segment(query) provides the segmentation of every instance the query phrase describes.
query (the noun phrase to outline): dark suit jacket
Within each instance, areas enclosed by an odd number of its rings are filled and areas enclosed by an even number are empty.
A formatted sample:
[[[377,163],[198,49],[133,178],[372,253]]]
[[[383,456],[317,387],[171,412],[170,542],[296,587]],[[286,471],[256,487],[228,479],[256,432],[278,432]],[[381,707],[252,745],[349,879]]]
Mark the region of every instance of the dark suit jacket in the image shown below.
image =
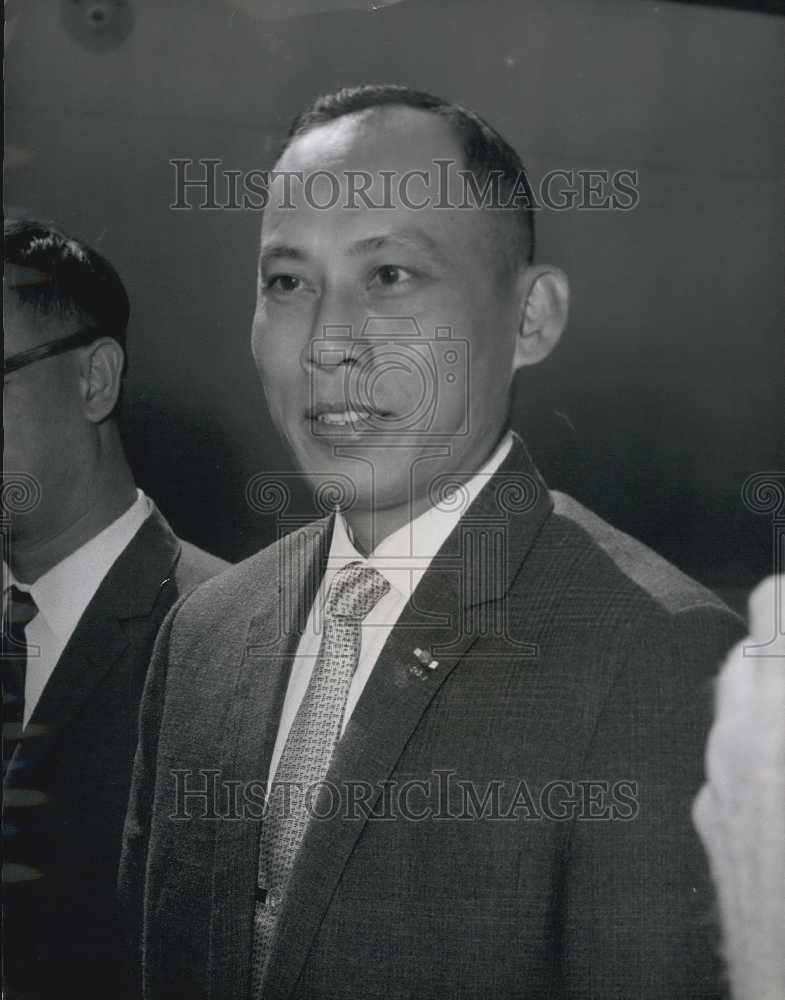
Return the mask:
[[[176,537],[158,510],[153,511],[105,577],[60,657],[13,758],[4,787],[4,824],[11,828],[5,847],[6,860],[35,868],[42,877],[4,884],[4,985],[10,997],[124,998],[131,995],[126,942],[116,900],[116,877],[137,732],[138,706],[155,637],[166,613],[178,597],[228,565]],[[42,805],[16,806],[30,788],[47,797]]]
[[[271,1000],[343,998],[595,998],[599,1000],[693,1000],[721,995],[713,936],[712,901],[701,851],[690,821],[690,802],[701,781],[703,748],[711,710],[711,678],[720,660],[744,628],[718,599],[638,543],[610,527],[568,497],[547,491],[517,438],[512,452],[445,544],[389,637],[336,751],[327,780],[338,795],[308,828],[282,908],[263,996]],[[122,893],[138,940],[146,997],[241,1000],[248,995],[259,830],[258,785],[267,775],[292,658],[329,546],[329,519],[297,532],[203,586],[173,609],[159,636],[144,699],[120,876]],[[418,664],[412,649],[428,647],[439,662],[433,671]]]

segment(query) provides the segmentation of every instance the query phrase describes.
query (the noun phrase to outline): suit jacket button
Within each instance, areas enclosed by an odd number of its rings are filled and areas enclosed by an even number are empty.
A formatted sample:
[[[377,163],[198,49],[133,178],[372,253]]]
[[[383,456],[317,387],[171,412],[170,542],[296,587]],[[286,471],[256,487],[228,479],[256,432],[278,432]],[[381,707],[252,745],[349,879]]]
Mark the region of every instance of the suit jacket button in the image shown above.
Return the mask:
[[[274,888],[269,890],[266,900],[266,906],[272,913],[276,913],[278,910],[282,900],[282,893],[277,889]]]

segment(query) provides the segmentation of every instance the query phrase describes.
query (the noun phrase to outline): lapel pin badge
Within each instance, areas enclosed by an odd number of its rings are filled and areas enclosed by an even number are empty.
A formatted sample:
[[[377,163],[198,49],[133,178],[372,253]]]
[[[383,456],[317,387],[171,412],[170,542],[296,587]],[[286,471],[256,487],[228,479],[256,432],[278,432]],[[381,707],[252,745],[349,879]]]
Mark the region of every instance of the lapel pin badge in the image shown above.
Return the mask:
[[[432,671],[438,667],[438,660],[432,658],[430,652],[417,647],[413,651],[415,656],[423,666]]]

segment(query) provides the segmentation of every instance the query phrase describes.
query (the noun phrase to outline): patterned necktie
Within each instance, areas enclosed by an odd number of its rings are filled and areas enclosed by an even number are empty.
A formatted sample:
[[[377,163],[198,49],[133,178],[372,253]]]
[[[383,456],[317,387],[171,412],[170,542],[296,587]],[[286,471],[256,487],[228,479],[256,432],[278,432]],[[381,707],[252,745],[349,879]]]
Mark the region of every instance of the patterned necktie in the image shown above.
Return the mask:
[[[265,966],[281,902],[307,825],[309,804],[305,792],[325,779],[340,732],[351,681],[359,660],[361,644],[361,623],[389,589],[389,582],[375,569],[353,561],[337,572],[330,587],[324,610],[324,629],[318,656],[309,685],[288,734],[271,789],[270,807],[263,820],[260,840],[251,983],[253,997],[260,997]],[[284,795],[274,795],[276,786]]]
[[[24,721],[25,687],[27,664],[27,649],[25,626],[39,613],[36,604],[30,593],[11,586],[7,596],[2,655],[3,731],[3,770],[5,771],[21,736]]]

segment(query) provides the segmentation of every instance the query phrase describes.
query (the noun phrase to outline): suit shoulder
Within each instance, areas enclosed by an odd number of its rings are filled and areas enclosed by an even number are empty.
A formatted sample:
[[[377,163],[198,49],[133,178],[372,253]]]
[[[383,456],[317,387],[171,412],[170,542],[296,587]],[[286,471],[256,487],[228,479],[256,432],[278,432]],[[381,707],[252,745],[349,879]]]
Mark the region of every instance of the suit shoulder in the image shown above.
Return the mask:
[[[281,573],[286,571],[288,560],[299,550],[311,543],[315,534],[323,534],[324,522],[317,521],[277,540],[268,546],[234,565],[224,563],[224,570],[200,583],[181,606],[180,618],[213,620],[218,616],[231,613],[234,617],[252,615],[259,604],[262,590],[268,591],[272,587],[277,588]]]
[[[230,563],[202,549],[183,539],[177,538],[180,545],[180,553],[175,572],[178,583],[182,590],[193,588],[202,582],[219,574],[230,567]]]
[[[568,496],[554,492],[554,510],[537,542],[543,560],[538,567],[538,576],[558,581],[559,598],[552,603],[547,624],[563,643],[565,634],[610,678],[621,669],[638,692],[648,691],[647,697],[661,696],[666,691],[680,692],[685,699],[696,684],[701,686],[712,679],[725,654],[745,634],[745,623],[722,600],[639,541],[612,526]]]
[[[578,587],[590,585],[596,596],[624,598],[625,605],[638,605],[639,612],[645,608],[669,616],[690,617],[688,612],[699,609],[711,610],[740,624],[740,619],[717,596],[638,540],[615,528],[571,497],[553,491],[554,509],[551,521],[551,530],[559,539],[559,545],[571,553],[574,578]]]
[[[231,566],[229,562],[214,555],[202,549],[183,539],[178,539],[181,547],[181,552],[177,567],[177,576],[195,585],[220,574]]]

